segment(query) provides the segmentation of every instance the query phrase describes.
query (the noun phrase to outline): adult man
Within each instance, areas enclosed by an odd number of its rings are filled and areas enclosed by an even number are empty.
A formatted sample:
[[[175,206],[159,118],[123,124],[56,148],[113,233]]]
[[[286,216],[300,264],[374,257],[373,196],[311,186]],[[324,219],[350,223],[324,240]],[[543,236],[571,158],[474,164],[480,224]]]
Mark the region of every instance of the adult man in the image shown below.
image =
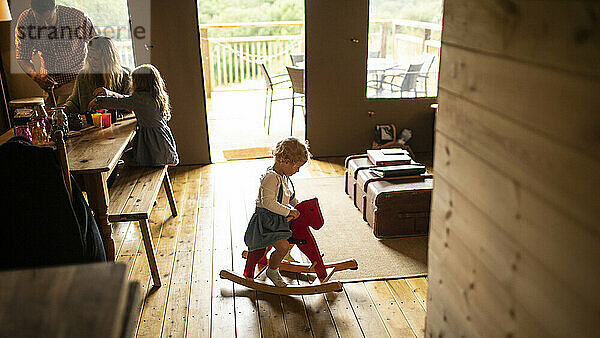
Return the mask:
[[[87,42],[96,35],[92,22],[82,11],[69,7],[56,5],[55,0],[31,0],[31,8],[23,11],[19,17],[15,31],[16,58],[19,65],[47,94],[53,93],[53,95],[46,95],[46,103],[60,105],[65,101],[71,93],[78,73],[82,69],[86,55]],[[38,53],[41,60],[40,70],[36,71],[32,59],[33,53]],[[56,102],[52,102],[55,98]]]

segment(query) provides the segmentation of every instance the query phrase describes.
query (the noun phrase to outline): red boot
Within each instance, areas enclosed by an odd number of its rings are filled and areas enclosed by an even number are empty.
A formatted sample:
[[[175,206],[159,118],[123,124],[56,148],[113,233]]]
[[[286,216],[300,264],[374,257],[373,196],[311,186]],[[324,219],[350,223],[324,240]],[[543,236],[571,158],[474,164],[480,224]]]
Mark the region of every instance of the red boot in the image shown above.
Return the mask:
[[[248,252],[246,263],[243,275],[248,278],[254,278],[254,276],[255,268],[257,264],[265,254],[265,248],[261,248],[263,249],[260,249]]]

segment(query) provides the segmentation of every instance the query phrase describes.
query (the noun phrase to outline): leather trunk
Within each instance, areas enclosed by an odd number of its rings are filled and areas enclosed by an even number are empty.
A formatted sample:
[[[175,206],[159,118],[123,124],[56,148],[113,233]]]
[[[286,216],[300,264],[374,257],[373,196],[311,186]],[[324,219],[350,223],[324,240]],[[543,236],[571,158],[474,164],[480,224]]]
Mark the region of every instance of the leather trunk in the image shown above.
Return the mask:
[[[426,178],[406,181],[387,181],[379,180],[368,183],[367,188],[363,214],[369,224],[373,229],[375,237],[379,238],[402,237],[427,235],[429,228],[429,217],[432,191],[433,187],[433,178]]]
[[[345,191],[354,202],[355,200],[356,192],[356,181],[358,173],[364,171],[374,166],[369,160],[366,154],[360,155],[353,155],[346,158],[345,165],[346,169],[345,178]],[[354,206],[358,206],[356,203],[356,201]]]
[[[367,221],[366,212],[366,195],[368,186],[371,182],[380,181],[386,181],[394,183],[411,182],[415,182],[422,181],[426,178],[432,177],[431,174],[427,173],[420,175],[423,178],[415,178],[414,176],[408,177],[388,177],[384,178],[375,174],[370,170],[360,170],[356,176],[356,179],[354,193],[354,203],[357,208],[361,211],[364,220]]]

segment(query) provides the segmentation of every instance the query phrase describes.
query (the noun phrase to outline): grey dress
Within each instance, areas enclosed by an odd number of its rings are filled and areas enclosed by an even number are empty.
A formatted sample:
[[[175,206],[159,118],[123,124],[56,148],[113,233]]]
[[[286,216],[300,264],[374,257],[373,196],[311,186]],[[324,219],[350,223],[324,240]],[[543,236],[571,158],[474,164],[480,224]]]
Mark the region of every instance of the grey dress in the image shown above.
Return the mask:
[[[255,211],[249,222],[244,238],[245,243],[248,247],[248,251],[254,251],[272,245],[280,239],[289,239],[292,235],[291,227],[285,216],[275,213],[265,208],[260,207],[256,207]],[[281,203],[283,198],[283,186],[280,184],[278,189],[277,202]],[[293,200],[295,196],[295,192],[293,192],[289,200]],[[293,183],[289,180],[289,181],[294,191]]]
[[[104,97],[100,96],[96,98],[98,105],[103,108],[133,110],[137,119],[137,127],[136,134],[132,142],[132,148],[125,153],[127,164],[142,166],[152,166],[177,165],[179,162],[175,141],[171,131],[163,117],[158,105],[148,92],[135,91],[132,95],[118,98],[116,97]]]

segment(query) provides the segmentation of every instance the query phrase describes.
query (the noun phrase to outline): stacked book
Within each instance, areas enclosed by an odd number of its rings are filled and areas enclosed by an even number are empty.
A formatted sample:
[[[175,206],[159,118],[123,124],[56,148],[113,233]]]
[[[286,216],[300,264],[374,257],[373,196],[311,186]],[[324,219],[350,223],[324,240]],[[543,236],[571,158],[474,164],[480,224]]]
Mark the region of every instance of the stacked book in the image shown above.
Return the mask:
[[[376,175],[383,178],[394,177],[420,177],[427,172],[424,165],[416,162],[412,159],[406,150],[398,148],[394,148],[392,149],[377,149],[367,150],[367,155],[369,160],[375,167],[370,168],[371,172]]]

